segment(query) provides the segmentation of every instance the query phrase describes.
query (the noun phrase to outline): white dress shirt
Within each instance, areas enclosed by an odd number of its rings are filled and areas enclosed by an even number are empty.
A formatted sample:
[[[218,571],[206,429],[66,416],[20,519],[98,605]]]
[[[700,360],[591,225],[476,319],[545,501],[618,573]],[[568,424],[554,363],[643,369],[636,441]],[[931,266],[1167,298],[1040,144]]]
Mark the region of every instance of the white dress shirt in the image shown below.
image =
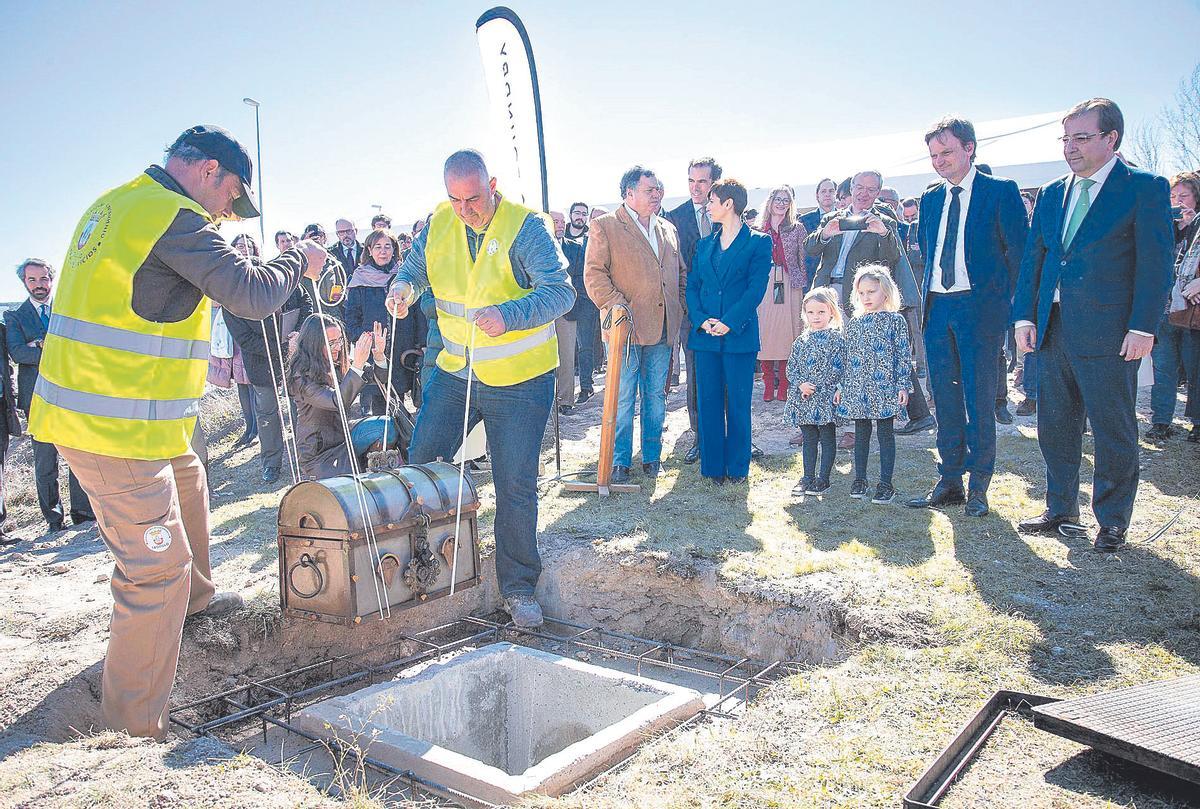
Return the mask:
[[[35,313],[41,316],[42,312],[42,306],[47,306],[47,315],[51,314],[53,309],[53,297],[52,295],[40,302],[30,297],[28,299],[31,306],[33,306]]]
[[[660,259],[660,250],[655,227],[657,216],[652,213],[649,219],[649,227],[647,228],[642,226],[637,213],[625,202],[624,206],[628,214],[640,232],[644,235],[651,247],[656,257]]]
[[[945,197],[938,230],[929,290],[934,293],[953,293],[971,290],[965,258],[965,226],[977,170],[973,164],[959,185],[962,189],[959,195],[960,212],[957,228],[953,285],[948,289],[942,284],[941,260],[946,234],[950,206],[953,200],[952,184],[947,183],[945,190]]]
[[[1095,183],[1089,188],[1089,215],[1091,208],[1095,205],[1098,194],[1119,158],[1115,155],[1089,178]],[[1079,182],[1081,178],[1077,175],[1073,175],[1069,186],[1066,192],[1067,203],[1064,209],[1063,226],[1060,236],[1064,236],[1072,214],[1079,198],[1080,186]],[[1036,325],[1032,322],[1023,320],[1014,322],[1016,327]],[[1056,287],[1053,299],[1056,303],[1060,301],[1060,289]],[[1128,330],[1132,333],[1144,336],[1154,336],[1145,332],[1134,330]]]

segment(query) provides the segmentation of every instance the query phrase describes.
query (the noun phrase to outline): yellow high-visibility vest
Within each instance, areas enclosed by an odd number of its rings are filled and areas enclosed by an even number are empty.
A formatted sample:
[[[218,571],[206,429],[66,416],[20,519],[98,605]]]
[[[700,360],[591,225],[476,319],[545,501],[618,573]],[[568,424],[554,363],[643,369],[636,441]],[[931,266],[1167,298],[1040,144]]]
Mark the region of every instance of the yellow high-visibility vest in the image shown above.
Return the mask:
[[[186,453],[194,429],[207,372],[211,325],[209,300],[205,295],[187,319],[169,324],[144,320],[132,308],[133,277],[182,208],[210,219],[206,211],[192,199],[166,188],[144,173],[137,178],[104,194],[84,215],[74,233],[58,283],[30,412],[29,431],[37,440],[112,457],[149,460],[171,458]]]
[[[437,357],[437,366],[449,372],[458,372],[466,366],[468,351],[472,352],[472,369],[479,381],[491,386],[509,386],[528,380],[554,369],[558,364],[558,347],[553,322],[528,330],[510,330],[497,337],[490,337],[472,323],[475,313],[482,308],[525,297],[533,291],[519,286],[513,274],[509,250],[531,210],[502,197],[474,260],[470,256],[464,225],[448,201],[439,205],[431,218],[425,249],[427,274],[436,302],[438,327],[445,345]]]

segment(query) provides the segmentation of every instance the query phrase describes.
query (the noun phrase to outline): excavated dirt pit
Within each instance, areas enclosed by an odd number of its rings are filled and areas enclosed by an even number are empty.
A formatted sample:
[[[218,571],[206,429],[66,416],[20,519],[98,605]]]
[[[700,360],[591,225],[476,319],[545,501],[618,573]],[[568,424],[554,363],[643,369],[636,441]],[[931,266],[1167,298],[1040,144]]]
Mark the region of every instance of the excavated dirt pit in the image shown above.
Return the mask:
[[[476,588],[354,627],[288,619],[263,631],[252,624],[189,628],[173,702],[176,706],[223,690],[247,687],[229,698],[242,705],[259,705],[273,694],[249,683],[310,666],[274,686],[289,692],[312,689],[301,701],[271,711],[325,744],[254,719],[218,729],[213,733],[231,746],[289,768],[319,786],[341,791],[354,784],[385,796],[412,797],[411,784],[359,766],[356,758],[338,752],[339,746],[460,792],[504,804],[525,793],[560,794],[631,754],[651,731],[669,727],[732,693],[735,680],[715,677],[733,661],[749,658],[732,673],[743,678],[778,660],[816,665],[837,658],[848,641],[862,636],[833,583],[814,575],[808,590],[781,594],[736,591],[709,571],[668,569],[645,557],[615,558],[598,554],[588,545],[569,541],[544,550],[545,567],[538,593],[549,617],[651,640],[650,644],[587,634],[571,625],[548,621],[544,638],[494,635],[468,639],[482,628],[458,620],[470,614],[506,622],[491,576]],[[228,702],[203,706],[180,716],[189,723],[205,722],[233,710]],[[328,684],[364,667],[376,667],[364,677]],[[432,645],[454,645],[444,655],[427,654]],[[724,655],[723,659],[706,658],[677,646]],[[397,667],[396,661],[424,654],[424,659]],[[447,628],[405,640],[439,625]],[[722,711],[739,707],[736,701],[722,704]]]

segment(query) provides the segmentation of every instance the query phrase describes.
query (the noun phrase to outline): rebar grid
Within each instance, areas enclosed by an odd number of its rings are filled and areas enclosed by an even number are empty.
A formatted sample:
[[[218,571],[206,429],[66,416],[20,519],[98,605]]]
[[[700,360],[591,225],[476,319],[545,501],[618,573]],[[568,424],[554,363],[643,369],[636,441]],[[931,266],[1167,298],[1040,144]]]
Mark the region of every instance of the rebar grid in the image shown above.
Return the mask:
[[[541,629],[524,628],[470,616],[415,633],[398,635],[390,661],[368,664],[363,658],[380,655],[377,649],[332,657],[220,692],[171,708],[170,721],[193,734],[207,736],[258,719],[265,743],[269,725],[312,742],[290,756],[294,758],[325,748],[332,754],[355,757],[365,770],[371,770],[399,785],[409,799],[453,800],[458,805],[491,807],[495,805],[373,758],[356,747],[318,737],[291,724],[293,711],[352,684],[371,685],[381,677],[437,658],[468,646],[484,646],[505,640],[531,646],[535,640],[566,646],[563,655],[586,652],[633,662],[639,677],[645,666],[716,680],[718,701],[666,733],[675,734],[711,718],[733,719],[764,687],[803,670],[797,661],[762,662],[643,638],[634,635],[547,617]],[[601,771],[580,786],[590,784],[622,767],[629,758]],[[180,714],[218,715],[205,721],[185,721]],[[302,684],[324,670],[324,678],[314,685]],[[402,655],[407,645],[422,647],[419,653]],[[430,639],[445,635],[454,638],[440,643]],[[562,635],[550,632],[549,625],[563,628]],[[679,660],[696,661],[692,666]]]

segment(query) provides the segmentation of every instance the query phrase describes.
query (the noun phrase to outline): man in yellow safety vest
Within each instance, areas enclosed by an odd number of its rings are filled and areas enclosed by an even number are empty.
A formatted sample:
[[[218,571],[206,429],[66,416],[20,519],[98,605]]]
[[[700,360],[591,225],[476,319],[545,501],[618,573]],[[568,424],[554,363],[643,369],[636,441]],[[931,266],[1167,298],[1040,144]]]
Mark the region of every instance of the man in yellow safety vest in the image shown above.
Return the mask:
[[[263,319],[281,306],[304,276],[317,277],[328,254],[315,242],[302,242],[267,264],[250,263],[217,232],[219,219],[260,215],[251,192],[252,165],[246,150],[222,128],[198,125],[185,131],[166,151],[166,162],[105,193],[85,212],[71,239],[48,329],[29,419],[29,432],[39,441],[55,444],[91,500],[101,535],[116,561],[111,583],[114,605],[102,682],[102,711],[107,727],[162,740],[167,733],[169,693],[174,679],[185,616],[193,614],[221,615],[242,606],[238,593],[217,593],[210,578],[208,491],[205,469],[191,445],[206,377],[210,332],[210,298],[245,319]]]
[[[453,458],[462,440],[464,418],[473,426],[482,419],[488,436],[496,494],[496,575],[505,608],[518,626],[538,626],[544,620],[534,592],[542,568],[537,547],[537,479],[541,444],[554,396],[554,370],[559,362],[553,321],[571,309],[575,299],[565,260],[546,216],[501,196],[479,152],[464,149],[448,157],[443,172],[449,200],[438,206],[425,229],[416,238],[389,292],[388,308],[404,318],[411,302],[428,287],[435,298],[437,323],[444,343],[425,389],[409,452],[411,464]]]

